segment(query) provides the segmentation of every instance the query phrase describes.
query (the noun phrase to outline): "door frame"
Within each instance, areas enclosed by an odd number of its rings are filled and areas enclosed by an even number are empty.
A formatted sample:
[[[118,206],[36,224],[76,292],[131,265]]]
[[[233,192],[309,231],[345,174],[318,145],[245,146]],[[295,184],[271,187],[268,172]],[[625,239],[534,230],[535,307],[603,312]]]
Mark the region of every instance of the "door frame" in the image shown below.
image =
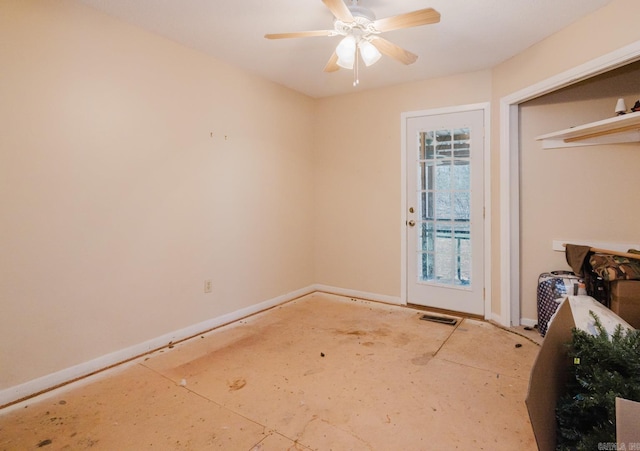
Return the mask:
[[[521,325],[520,308],[520,207],[519,190],[520,182],[519,173],[520,167],[519,104],[630,63],[640,59],[640,40],[608,53],[549,78],[501,98],[499,106],[500,110],[499,122],[500,128],[499,144],[500,206],[500,314],[492,318],[502,325],[508,327]]]
[[[401,113],[401,202],[400,226],[401,244],[401,289],[400,300],[403,305],[407,305],[408,301],[407,248],[407,213],[408,209],[407,186],[407,156],[406,123],[409,118],[482,110],[484,118],[484,170],[483,181],[484,217],[483,221],[484,231],[484,307],[484,319],[491,319],[491,196],[490,159],[491,155],[490,146],[491,125],[490,118],[490,102],[480,103]]]

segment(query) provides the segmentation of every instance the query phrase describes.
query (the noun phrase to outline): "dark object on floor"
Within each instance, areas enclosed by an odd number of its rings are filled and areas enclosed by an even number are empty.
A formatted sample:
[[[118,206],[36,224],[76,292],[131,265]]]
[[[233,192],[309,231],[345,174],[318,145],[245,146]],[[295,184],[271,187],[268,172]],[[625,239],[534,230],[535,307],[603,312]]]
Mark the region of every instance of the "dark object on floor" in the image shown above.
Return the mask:
[[[568,295],[574,295],[578,294],[579,285],[582,283],[582,279],[572,272],[568,271],[553,271],[548,273],[543,273],[539,276],[537,292],[538,325],[541,336],[545,336],[547,329],[548,323],[560,304],[561,299]]]
[[[443,324],[452,325],[452,326],[457,324],[457,319],[426,314],[420,317],[421,321],[422,320],[435,322]]]
[[[527,326],[526,327],[525,325],[524,330],[531,331],[533,330],[533,327]]]
[[[321,357],[325,357],[325,354],[321,352],[320,356],[321,354]]]
[[[518,343],[516,345],[515,343],[515,348],[521,348],[522,346],[522,344]]]

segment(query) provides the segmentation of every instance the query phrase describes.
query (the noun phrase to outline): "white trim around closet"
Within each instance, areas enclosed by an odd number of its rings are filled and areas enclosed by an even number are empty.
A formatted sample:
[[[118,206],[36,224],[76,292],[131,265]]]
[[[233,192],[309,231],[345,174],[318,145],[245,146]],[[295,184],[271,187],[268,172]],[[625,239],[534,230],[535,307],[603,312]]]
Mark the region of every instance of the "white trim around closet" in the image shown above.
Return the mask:
[[[540,96],[619,67],[640,59],[640,40],[623,47],[504,97],[500,99],[500,139],[499,143],[500,177],[500,294],[501,309],[497,322],[506,327],[520,324],[520,262],[519,247],[520,243],[519,226],[519,104]]]

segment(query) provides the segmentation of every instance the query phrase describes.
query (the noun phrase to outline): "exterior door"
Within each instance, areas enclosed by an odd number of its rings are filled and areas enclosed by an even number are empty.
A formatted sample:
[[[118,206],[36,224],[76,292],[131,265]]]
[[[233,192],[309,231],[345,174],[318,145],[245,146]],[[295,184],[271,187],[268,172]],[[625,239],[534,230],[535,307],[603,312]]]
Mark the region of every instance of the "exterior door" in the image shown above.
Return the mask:
[[[473,314],[484,315],[484,163],[484,110],[474,110],[406,118],[407,192],[407,289],[408,303]]]

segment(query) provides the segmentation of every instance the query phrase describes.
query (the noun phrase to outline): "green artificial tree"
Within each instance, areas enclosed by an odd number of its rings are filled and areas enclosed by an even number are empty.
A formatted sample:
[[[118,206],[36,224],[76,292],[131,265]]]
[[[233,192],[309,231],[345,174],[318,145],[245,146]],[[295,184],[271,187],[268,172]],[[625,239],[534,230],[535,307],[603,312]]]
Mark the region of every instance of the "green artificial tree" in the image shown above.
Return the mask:
[[[557,430],[557,450],[597,450],[600,443],[616,443],[615,414],[615,398],[619,397],[640,402],[640,330],[629,330],[625,332],[619,324],[610,337],[596,314],[589,312],[595,321],[596,336],[575,328],[572,332],[573,339],[569,346],[569,358],[573,364],[570,369],[565,393],[559,400],[556,408]]]

